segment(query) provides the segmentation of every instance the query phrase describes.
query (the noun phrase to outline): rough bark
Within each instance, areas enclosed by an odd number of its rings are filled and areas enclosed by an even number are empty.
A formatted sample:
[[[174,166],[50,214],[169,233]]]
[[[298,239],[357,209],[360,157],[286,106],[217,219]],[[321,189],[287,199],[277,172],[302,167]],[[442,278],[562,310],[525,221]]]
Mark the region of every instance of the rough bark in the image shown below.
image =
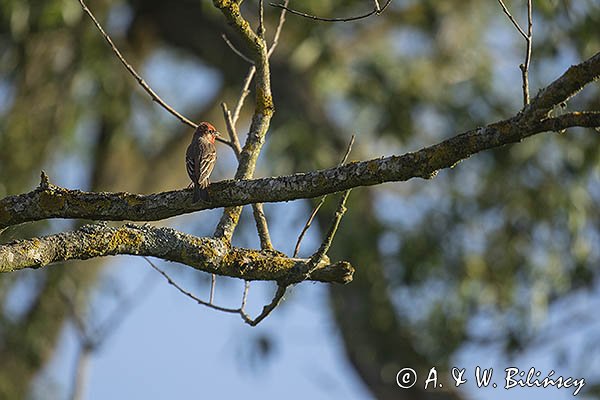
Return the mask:
[[[122,254],[152,256],[185,264],[206,272],[248,280],[273,280],[286,285],[307,280],[326,282],[346,283],[351,281],[354,269],[349,263],[343,262],[331,264],[326,256],[311,274],[306,275],[313,265],[310,259],[289,258],[277,251],[230,248],[226,241],[220,239],[195,237],[166,227],[158,228],[147,225],[141,226],[130,225],[114,228],[103,225],[87,225],[76,231],[63,233],[0,245],[0,272],[12,272],[25,268],[39,268],[56,262],[77,259],[82,260],[105,256]]]
[[[209,186],[210,202],[191,204],[191,190],[187,189],[144,195],[128,193],[86,192],[62,188],[43,181],[38,188],[28,193],[6,197],[0,201],[0,228],[25,222],[53,218],[74,218],[117,221],[121,220],[140,221],[159,220],[182,214],[212,208],[238,206],[255,203],[279,202],[307,198],[312,198],[361,186],[377,185],[386,182],[405,181],[416,177],[433,178],[440,169],[453,167],[459,162],[479,152],[519,141],[535,134],[548,131],[559,131],[572,126],[593,127],[600,126],[600,112],[579,113],[575,112],[534,122],[527,122],[528,113],[472,130],[453,137],[438,144],[399,156],[392,156],[351,163],[328,169],[273,178],[231,180],[213,183]],[[597,71],[600,75],[600,56],[596,55]]]

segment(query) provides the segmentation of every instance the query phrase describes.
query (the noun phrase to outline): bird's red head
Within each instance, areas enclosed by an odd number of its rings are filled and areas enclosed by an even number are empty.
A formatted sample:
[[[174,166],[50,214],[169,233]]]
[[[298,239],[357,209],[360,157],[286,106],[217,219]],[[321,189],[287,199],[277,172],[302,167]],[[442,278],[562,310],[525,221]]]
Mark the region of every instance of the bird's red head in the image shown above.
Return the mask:
[[[195,134],[205,137],[212,143],[214,143],[216,138],[216,137],[220,136],[220,134],[213,125],[207,122],[201,122],[197,128],[195,132]]]

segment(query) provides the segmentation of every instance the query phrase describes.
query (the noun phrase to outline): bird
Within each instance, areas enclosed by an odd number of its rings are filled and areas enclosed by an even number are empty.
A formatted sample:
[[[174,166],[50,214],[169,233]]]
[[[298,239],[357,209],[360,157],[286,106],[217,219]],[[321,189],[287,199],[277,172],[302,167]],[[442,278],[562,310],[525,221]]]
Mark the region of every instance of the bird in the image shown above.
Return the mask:
[[[195,203],[202,199],[204,201],[208,201],[208,193],[206,188],[209,184],[209,177],[216,163],[216,153],[215,140],[220,134],[213,125],[207,122],[201,122],[196,129],[193,135],[191,142],[187,148],[186,155],[186,168],[193,185],[193,198],[192,202]]]

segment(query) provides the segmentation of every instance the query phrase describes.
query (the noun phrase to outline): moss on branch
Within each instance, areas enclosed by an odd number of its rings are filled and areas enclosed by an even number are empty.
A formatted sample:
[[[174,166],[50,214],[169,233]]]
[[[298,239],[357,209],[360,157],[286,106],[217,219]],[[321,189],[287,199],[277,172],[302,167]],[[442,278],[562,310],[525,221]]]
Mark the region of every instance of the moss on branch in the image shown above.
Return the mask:
[[[12,272],[26,268],[40,268],[56,262],[72,260],[83,260],[98,257],[123,254],[155,257],[184,264],[205,272],[248,280],[261,280],[276,281],[286,285],[307,280],[306,273],[310,264],[309,259],[290,258],[279,252],[231,247],[223,240],[189,235],[170,228],[159,228],[148,225],[139,226],[130,224],[115,228],[103,224],[83,226],[80,230],[31,239],[11,242],[0,246],[0,272]],[[332,264],[326,258],[311,275],[309,280],[325,282],[346,283],[351,282],[354,269],[349,263],[343,262]]]

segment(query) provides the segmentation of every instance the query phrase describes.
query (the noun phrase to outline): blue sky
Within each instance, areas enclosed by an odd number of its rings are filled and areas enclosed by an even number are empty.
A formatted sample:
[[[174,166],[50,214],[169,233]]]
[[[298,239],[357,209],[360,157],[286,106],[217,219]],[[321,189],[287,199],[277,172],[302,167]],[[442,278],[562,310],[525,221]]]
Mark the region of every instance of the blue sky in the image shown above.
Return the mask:
[[[220,313],[198,305],[180,294],[155,273],[156,282],[149,284],[149,291],[104,346],[93,357],[87,394],[89,399],[235,398],[290,398],[290,392],[301,398],[325,399],[332,398],[365,399],[370,398],[353,372],[344,362],[343,350],[329,316],[326,301],[326,291],[323,285],[307,283],[295,286],[286,297],[286,302],[256,328],[244,324],[238,316]],[[65,330],[57,354],[44,375],[67,388],[73,371],[77,339],[76,331],[72,327]],[[131,257],[123,257],[110,268],[112,274],[132,292],[151,270],[142,261]],[[264,361],[252,362],[253,340],[263,334],[273,335],[275,339],[273,355]],[[256,310],[263,301],[268,301],[268,288],[261,284],[253,286],[250,307]],[[225,296],[239,298],[241,286],[221,288],[217,290],[217,300]]]
[[[138,303],[124,321],[93,356],[85,398],[89,400],[104,399],[236,398],[289,399],[368,399],[372,398],[346,360],[339,337],[329,315],[325,285],[306,283],[295,286],[286,297],[286,301],[256,328],[244,324],[238,316],[225,314],[200,306],[183,296],[150,269],[143,260],[128,256],[113,258],[106,273],[119,284],[125,293],[133,293],[142,281],[148,283],[148,292],[140,296]],[[552,369],[565,376],[586,377],[586,371],[562,367],[557,356],[561,341],[557,340],[555,344],[510,360],[505,360],[499,351],[474,347],[466,348],[457,355],[454,365],[467,370],[465,376],[470,381],[462,387],[472,398],[501,399],[516,398],[572,399],[573,389],[545,389],[519,388],[507,390],[501,388],[504,368],[515,366],[525,370],[533,366],[542,372],[542,379]],[[55,357],[42,376],[42,387],[52,387],[60,393],[47,398],[67,398],[73,373],[78,340],[75,330],[70,325],[64,331]],[[476,366],[494,369],[499,388],[478,389],[472,379]],[[221,277],[216,300],[231,305],[240,298],[241,286],[234,282],[225,283]],[[274,349],[267,359],[253,358],[254,340],[264,334],[274,338]],[[269,297],[271,287],[265,284],[255,284],[252,288],[249,307],[256,312]],[[201,295],[207,289],[191,282],[194,274],[181,275],[173,272],[181,284]],[[573,348],[581,348],[586,331],[574,337],[565,337],[563,342]],[[109,301],[97,300],[109,307]],[[178,266],[171,266],[170,271],[174,271]],[[565,313],[569,305],[563,305]]]

